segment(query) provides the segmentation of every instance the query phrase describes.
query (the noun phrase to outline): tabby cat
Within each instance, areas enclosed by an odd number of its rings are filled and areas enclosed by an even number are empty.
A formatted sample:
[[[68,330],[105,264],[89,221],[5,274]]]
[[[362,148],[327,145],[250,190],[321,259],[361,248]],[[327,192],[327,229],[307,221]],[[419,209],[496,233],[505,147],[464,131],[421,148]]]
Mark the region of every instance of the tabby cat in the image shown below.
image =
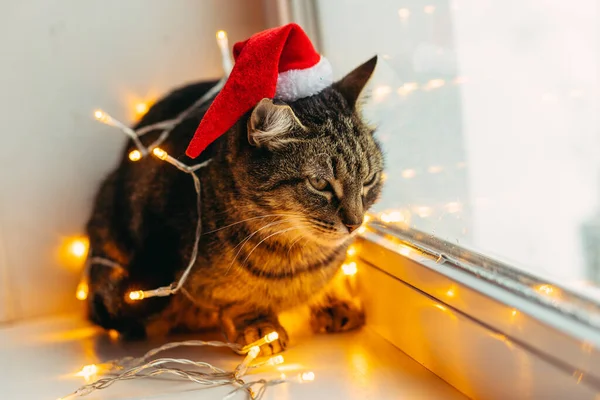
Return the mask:
[[[197,110],[180,123],[161,148],[190,166],[212,158],[208,166],[197,171],[201,184],[202,233],[197,261],[184,287],[186,293],[134,302],[125,297],[130,290],[146,290],[168,285],[179,277],[189,260],[194,240],[197,217],[197,199],[191,176],[151,156],[131,163],[126,155],[135,147],[128,143],[119,166],[102,182],[87,229],[92,256],[107,258],[121,265],[122,269],[92,264],[90,271],[89,315],[93,322],[131,337],[167,333],[176,329],[199,329],[220,326],[228,341],[247,344],[275,330],[280,338],[263,351],[273,354],[285,348],[288,337],[278,320],[278,313],[304,304],[312,308],[314,330],[336,332],[356,328],[364,324],[364,312],[354,303],[334,295],[330,285],[367,210],[377,199],[381,190],[382,153],[371,128],[364,123],[357,109],[357,101],[377,63],[374,57],[319,94],[288,103],[265,98],[195,160],[185,157],[184,152],[208,106]],[[187,86],[173,92],[152,107],[136,128],[176,117],[216,83],[204,82]],[[142,136],[145,145],[155,140],[160,131]]]

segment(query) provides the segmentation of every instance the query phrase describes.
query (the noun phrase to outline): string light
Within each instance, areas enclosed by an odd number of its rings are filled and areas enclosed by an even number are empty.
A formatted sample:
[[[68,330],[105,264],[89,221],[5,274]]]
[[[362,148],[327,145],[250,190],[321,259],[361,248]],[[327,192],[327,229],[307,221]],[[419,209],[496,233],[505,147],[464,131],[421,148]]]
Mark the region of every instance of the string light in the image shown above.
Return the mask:
[[[279,336],[278,332],[274,331],[273,331],[257,341],[246,346],[242,349],[243,352],[247,352],[251,350],[253,346],[254,347],[260,347],[266,344],[271,343],[279,338]]]
[[[420,206],[415,208],[415,213],[421,217],[421,218],[425,218],[429,217],[432,213],[432,211],[431,207],[424,206]]]
[[[305,372],[300,375],[300,378],[302,382],[309,382],[314,381],[315,377],[315,374],[312,372]]]
[[[72,255],[76,257],[81,258],[85,256],[87,252],[88,244],[87,240],[83,239],[74,239],[69,245],[69,251]]]
[[[169,296],[176,293],[180,290],[187,279],[196,260],[201,232],[201,183],[195,171],[206,166],[210,163],[211,159],[193,166],[188,166],[172,157],[155,143],[161,142],[161,137],[166,134],[165,139],[171,131],[176,125],[169,123],[167,128],[163,132],[157,141],[152,144],[152,154],[159,159],[167,162],[184,172],[192,176],[197,197],[197,211],[198,217],[196,225],[196,234],[189,263],[179,281],[167,286],[151,290],[140,290],[129,292],[126,297],[133,301],[137,301],[152,297],[162,297]],[[99,110],[95,116],[99,120],[108,124],[119,128],[128,135],[133,134],[139,144],[140,157],[145,154],[148,154],[148,150],[141,142],[136,132],[127,127],[122,123],[111,117],[107,114]],[[192,108],[188,108],[175,120],[180,122],[191,112]],[[205,95],[198,101],[191,107],[198,107],[210,99]],[[110,263],[110,260],[105,260]]]
[[[427,168],[429,173],[434,174],[440,173],[443,169],[443,167],[438,165],[433,165]]]
[[[356,255],[357,251],[355,246],[350,246],[347,251],[347,255],[351,257],[355,255]]]
[[[88,282],[83,281],[78,284],[76,292],[76,297],[77,299],[82,301],[87,299],[89,292],[89,287],[87,283]]]
[[[412,249],[409,246],[402,244],[399,246],[399,250],[400,254],[404,255],[405,256],[409,256],[411,252]]]
[[[392,88],[390,86],[384,85],[378,87],[374,89],[373,94],[373,96],[376,102],[378,102],[382,101],[392,92]]]
[[[119,331],[112,329],[108,331],[108,335],[111,340],[115,341],[119,339],[120,337]]]
[[[142,144],[138,136],[134,130],[129,127],[102,110],[96,110],[94,113],[95,118],[100,122],[105,124],[111,126],[118,128],[123,131],[126,135],[130,137],[141,154],[146,155],[147,151],[146,147]]]
[[[428,5],[424,7],[424,12],[427,14],[431,14],[435,12],[436,8],[434,5]]]
[[[164,374],[168,374],[206,386],[211,387],[226,385],[233,385],[237,387],[224,398],[229,398],[241,390],[246,391],[251,399],[260,399],[267,387],[291,381],[284,376],[279,376],[278,379],[246,382],[242,379],[249,369],[253,369],[264,366],[275,366],[284,362],[283,356],[277,355],[264,362],[253,364],[260,352],[260,347],[277,339],[279,334],[272,332],[255,342],[243,347],[238,344],[216,341],[193,340],[180,342],[171,342],[151,350],[139,358],[127,357],[98,364],[85,365],[76,375],[88,379],[100,373],[111,376],[104,377],[82,386],[74,392],[58,400],[65,400],[87,395],[94,391],[106,388],[119,381],[151,377]],[[159,353],[179,347],[202,347],[200,346],[227,347],[239,354],[246,355],[242,362],[231,372],[227,371],[205,362],[186,359],[164,358],[152,359]],[[305,372],[298,375],[297,381],[302,383],[314,381],[315,377],[314,372]],[[183,367],[190,366],[194,369],[189,370],[179,367],[170,367],[171,364],[178,364]],[[257,384],[261,387],[256,393],[250,389]]]
[[[217,43],[219,48],[221,52],[223,69],[225,70],[226,75],[228,75],[232,69],[233,65],[229,52],[228,40],[227,33],[221,30],[216,33]]]
[[[398,95],[403,96],[405,96],[418,89],[419,87],[418,83],[414,82],[408,82],[406,83],[405,83],[400,87],[397,90]]]
[[[423,89],[427,91],[430,90],[439,88],[445,85],[445,80],[441,79],[433,79],[429,81],[428,81],[424,87]]]
[[[461,76],[457,76],[452,82],[453,84],[458,85],[463,84],[468,82],[468,78]]]
[[[83,367],[80,371],[75,374],[75,376],[83,377],[86,381],[88,381],[93,377],[97,375],[99,370],[97,365],[93,364],[89,365],[87,365]]]
[[[148,104],[144,102],[141,102],[135,105],[135,111],[138,116],[142,116],[148,112],[149,106]]]
[[[460,203],[456,202],[448,202],[444,207],[448,213],[456,213],[461,211],[462,207]]]
[[[401,172],[402,177],[406,179],[410,179],[414,177],[416,175],[416,171],[413,169],[406,169]]]
[[[162,160],[166,160],[168,156],[167,152],[158,147],[157,147],[153,149],[153,154],[157,157]]]
[[[406,218],[405,217],[401,211],[392,211],[388,213],[382,213],[379,217],[379,218],[382,222],[389,223],[394,223],[405,222]]]
[[[399,16],[402,21],[406,21],[410,16],[410,10],[406,8],[401,8],[398,10],[398,14]]]
[[[341,268],[342,268],[343,273],[348,276],[352,276],[356,274],[357,272],[357,266],[356,262],[351,262],[349,263],[343,264]]]
[[[128,296],[130,300],[134,300],[135,301],[144,299],[144,291],[131,291]]]
[[[142,155],[140,151],[138,150],[132,150],[129,154],[128,156],[130,160],[134,162],[139,161],[142,157]]]

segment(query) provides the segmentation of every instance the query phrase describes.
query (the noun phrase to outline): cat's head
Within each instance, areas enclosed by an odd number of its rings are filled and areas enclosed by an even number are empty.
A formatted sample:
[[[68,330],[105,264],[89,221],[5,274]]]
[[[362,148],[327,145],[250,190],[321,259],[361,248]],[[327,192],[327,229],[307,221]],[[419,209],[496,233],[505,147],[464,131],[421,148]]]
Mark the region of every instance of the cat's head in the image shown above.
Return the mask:
[[[365,213],[379,197],[382,185],[383,158],[380,147],[373,136],[374,130],[363,121],[359,113],[357,101],[374,70],[378,58],[374,57],[319,94],[288,103],[264,99],[256,106],[249,116],[244,131],[246,137],[238,138],[238,142],[243,142],[232,161],[240,164],[235,170],[244,175],[240,180],[252,206],[261,209],[258,213],[278,215],[282,222],[277,230],[288,229],[288,237],[304,237],[324,245],[336,246],[346,242],[361,224]]]

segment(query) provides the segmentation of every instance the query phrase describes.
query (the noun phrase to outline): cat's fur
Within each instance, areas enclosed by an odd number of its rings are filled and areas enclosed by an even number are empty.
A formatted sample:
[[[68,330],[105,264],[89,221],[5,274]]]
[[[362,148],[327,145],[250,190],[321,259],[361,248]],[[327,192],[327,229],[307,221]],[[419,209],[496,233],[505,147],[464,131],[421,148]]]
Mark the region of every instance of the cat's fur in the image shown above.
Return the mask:
[[[266,351],[276,352],[284,349],[287,337],[276,316],[281,312],[305,304],[312,304],[317,330],[340,331],[354,328],[364,324],[364,314],[355,304],[335,297],[328,290],[328,284],[339,270],[352,236],[349,232],[360,224],[366,211],[380,195],[382,162],[381,150],[373,137],[373,130],[361,120],[355,103],[377,64],[373,58],[321,93],[288,104],[265,99],[195,160],[185,157],[184,152],[207,107],[195,112],[178,125],[161,148],[190,166],[212,158],[208,166],[197,171],[201,184],[202,233],[197,261],[185,286],[190,298],[181,293],[165,298],[151,298],[136,302],[129,301],[125,295],[132,290],[146,290],[168,285],[179,277],[191,254],[197,217],[196,198],[192,177],[153,157],[130,163],[127,156],[134,146],[129,142],[119,166],[102,184],[87,227],[92,255],[110,259],[124,266],[123,270],[93,264],[90,273],[89,312],[94,322],[130,335],[141,335],[183,327],[191,329],[220,325],[229,340],[245,344],[277,329],[281,338]],[[152,107],[136,128],[174,117],[206,92],[216,82],[206,82],[185,87],[172,93]],[[156,132],[143,137],[146,145],[157,138]],[[315,188],[323,185],[323,178],[328,188],[320,192]]]

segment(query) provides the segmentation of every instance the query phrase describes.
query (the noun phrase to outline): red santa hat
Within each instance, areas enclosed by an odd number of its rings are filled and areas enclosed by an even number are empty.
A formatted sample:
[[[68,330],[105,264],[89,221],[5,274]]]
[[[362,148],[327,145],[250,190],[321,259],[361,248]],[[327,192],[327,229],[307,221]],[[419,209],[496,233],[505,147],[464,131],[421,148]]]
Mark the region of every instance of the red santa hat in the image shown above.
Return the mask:
[[[195,158],[209,145],[233,126],[241,117],[255,106],[264,98],[276,98],[286,101],[292,101],[317,94],[333,83],[332,68],[326,58],[317,53],[305,32],[296,23],[263,31],[254,35],[245,41],[236,43],[233,49],[235,63],[231,73],[222,90],[216,97],[204,116],[186,151],[188,157]]]

